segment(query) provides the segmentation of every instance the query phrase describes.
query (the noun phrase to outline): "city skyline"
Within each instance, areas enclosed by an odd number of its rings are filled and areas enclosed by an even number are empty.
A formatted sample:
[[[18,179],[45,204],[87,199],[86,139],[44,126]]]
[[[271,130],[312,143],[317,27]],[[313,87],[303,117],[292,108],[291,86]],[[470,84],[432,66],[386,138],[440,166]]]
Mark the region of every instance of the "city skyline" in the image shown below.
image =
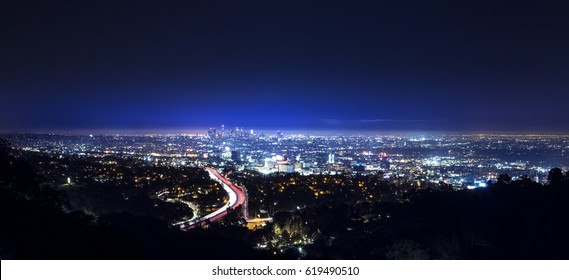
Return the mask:
[[[454,186],[462,185],[461,179],[497,174],[500,170],[517,176],[541,173],[542,179],[547,170],[556,166],[566,168],[568,163],[566,154],[568,135],[486,135],[482,134],[432,135],[341,135],[287,134],[280,131],[274,134],[252,133],[247,130],[218,130],[211,128],[207,134],[137,135],[100,135],[10,134],[0,135],[19,149],[57,156],[72,156],[100,158],[115,155],[126,158],[135,158],[152,162],[154,158],[164,160],[161,164],[174,167],[211,165],[220,167],[233,165],[263,173],[284,172],[295,172],[305,175],[321,173],[361,173],[357,166],[367,165],[372,173],[379,171],[393,178],[410,175],[409,168],[391,175],[388,167],[376,168],[389,161],[393,167],[397,164],[412,164],[419,168],[442,174],[440,162],[444,161],[446,170],[466,168],[462,176],[454,176]],[[436,175],[428,179],[437,184],[443,178]],[[484,181],[492,179],[486,176]]]

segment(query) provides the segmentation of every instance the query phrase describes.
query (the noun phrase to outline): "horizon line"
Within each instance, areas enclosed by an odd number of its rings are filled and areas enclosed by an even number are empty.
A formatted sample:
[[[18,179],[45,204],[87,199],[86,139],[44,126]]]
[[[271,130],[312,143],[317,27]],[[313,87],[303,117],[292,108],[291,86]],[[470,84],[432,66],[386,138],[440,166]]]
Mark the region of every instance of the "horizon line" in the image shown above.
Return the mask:
[[[569,136],[569,131],[527,131],[505,130],[489,130],[485,131],[481,130],[426,130],[410,129],[406,130],[388,129],[290,129],[260,128],[258,129],[252,128],[254,134],[275,134],[280,131],[284,133],[296,135],[371,135],[397,135],[401,134],[412,135],[420,134],[437,135],[513,135],[560,136]],[[173,129],[41,129],[19,130],[0,130],[0,135],[32,134],[35,135],[50,134],[55,135],[82,136],[97,135],[101,136],[122,135],[126,136],[149,135],[207,135],[208,128],[175,128]],[[252,129],[239,126],[239,127],[248,132]]]

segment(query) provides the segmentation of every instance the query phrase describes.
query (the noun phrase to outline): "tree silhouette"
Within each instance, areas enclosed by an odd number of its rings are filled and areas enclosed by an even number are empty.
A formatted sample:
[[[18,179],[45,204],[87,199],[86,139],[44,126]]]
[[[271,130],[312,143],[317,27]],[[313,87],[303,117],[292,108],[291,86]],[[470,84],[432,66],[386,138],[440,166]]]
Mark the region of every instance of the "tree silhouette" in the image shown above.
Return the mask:
[[[506,173],[504,174],[500,174],[497,179],[497,182],[501,184],[510,184],[512,178]]]
[[[554,168],[550,170],[548,174],[548,181],[550,185],[555,185],[560,184],[563,179],[563,174],[561,169],[559,168]]]
[[[413,241],[409,240],[396,240],[395,242],[386,247],[385,259],[396,260],[424,260],[430,258],[427,252],[421,248],[419,244]]]
[[[0,180],[6,179],[8,174],[9,160],[9,152],[11,148],[11,145],[6,139],[0,138]]]

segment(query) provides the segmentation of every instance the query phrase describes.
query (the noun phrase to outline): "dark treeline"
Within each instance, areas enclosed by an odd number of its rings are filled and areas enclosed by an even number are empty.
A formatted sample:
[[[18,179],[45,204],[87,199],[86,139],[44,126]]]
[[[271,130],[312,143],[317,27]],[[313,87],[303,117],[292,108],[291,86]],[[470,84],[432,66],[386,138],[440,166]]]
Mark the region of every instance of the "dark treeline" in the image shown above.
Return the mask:
[[[390,218],[366,224],[354,224],[350,217],[349,210],[344,212],[327,209],[335,217],[332,225],[336,228],[353,227],[353,231],[368,231],[369,235],[353,235],[349,230],[339,234],[331,244],[316,243],[308,251],[313,253],[313,258],[398,259],[569,259],[569,176],[565,175],[562,180],[552,181],[544,186],[524,179],[508,182],[501,181],[483,189],[456,191],[438,191],[426,190],[417,192],[409,202],[389,208]]]
[[[299,210],[289,210],[296,204],[286,203],[295,199],[307,179],[292,175],[272,175],[256,179],[250,179],[246,186],[257,184],[264,187],[264,193],[270,192],[271,188],[279,190],[279,184],[295,179],[297,183],[293,187],[289,186],[282,192],[277,191],[277,197],[285,197],[274,215],[274,222],[251,234],[251,243],[265,244],[268,249],[287,254],[292,258],[299,257],[295,250],[298,246],[304,246],[305,257],[312,259],[569,259],[569,172],[564,173],[558,167],[549,171],[548,182],[544,185],[531,180],[526,176],[514,181],[508,174],[501,174],[497,181],[484,188],[456,191],[445,185],[435,188],[413,189],[403,195],[403,199],[392,199],[387,194],[397,187],[391,183],[383,181],[376,183],[372,175],[367,178],[369,187],[363,192],[356,182],[364,180],[356,176],[342,181],[345,185],[327,189],[329,193],[325,197],[313,198]],[[377,199],[373,201],[362,199],[362,192],[367,197],[371,192]],[[272,202],[268,195],[264,200]],[[292,247],[286,244],[299,244]],[[325,188],[326,184],[318,186]],[[321,184],[317,175],[316,180]]]

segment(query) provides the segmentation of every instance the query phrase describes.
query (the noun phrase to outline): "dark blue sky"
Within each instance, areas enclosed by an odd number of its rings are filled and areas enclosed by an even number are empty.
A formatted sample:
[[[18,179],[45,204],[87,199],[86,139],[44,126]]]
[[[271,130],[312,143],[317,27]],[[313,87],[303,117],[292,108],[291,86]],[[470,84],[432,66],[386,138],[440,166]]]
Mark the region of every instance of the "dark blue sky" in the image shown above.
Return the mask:
[[[34,131],[201,128],[220,125],[270,129],[373,130],[401,130],[524,131],[569,132],[569,3],[565,1],[229,1],[195,1],[140,3],[146,1],[85,1],[53,2],[4,1],[0,10],[0,131]]]

